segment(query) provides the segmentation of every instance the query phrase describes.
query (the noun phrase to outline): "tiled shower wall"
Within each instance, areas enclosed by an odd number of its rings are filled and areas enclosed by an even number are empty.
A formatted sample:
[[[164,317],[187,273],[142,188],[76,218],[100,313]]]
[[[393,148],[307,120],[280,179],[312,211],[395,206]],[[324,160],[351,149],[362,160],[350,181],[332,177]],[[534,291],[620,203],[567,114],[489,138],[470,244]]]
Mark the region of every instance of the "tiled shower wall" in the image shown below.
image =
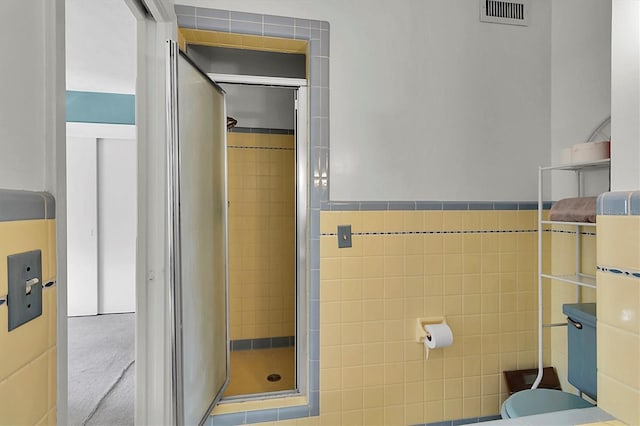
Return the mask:
[[[54,202],[49,195],[29,192],[0,190],[0,373],[0,424],[14,425],[21,424],[56,425],[56,288],[54,284],[56,278],[55,233]],[[42,279],[48,286],[43,288],[42,315],[9,332],[7,298],[8,289],[6,257],[9,255],[38,249],[42,251]]]
[[[598,385],[598,405],[604,410],[628,424],[640,424],[640,345],[640,320],[638,314],[640,310],[640,191],[632,192],[607,193],[599,197],[597,224],[597,262],[598,266],[597,279],[597,299]]]
[[[295,335],[295,216],[295,146],[294,135],[282,134],[256,133],[229,132],[228,137],[229,244],[230,340],[291,336]]]

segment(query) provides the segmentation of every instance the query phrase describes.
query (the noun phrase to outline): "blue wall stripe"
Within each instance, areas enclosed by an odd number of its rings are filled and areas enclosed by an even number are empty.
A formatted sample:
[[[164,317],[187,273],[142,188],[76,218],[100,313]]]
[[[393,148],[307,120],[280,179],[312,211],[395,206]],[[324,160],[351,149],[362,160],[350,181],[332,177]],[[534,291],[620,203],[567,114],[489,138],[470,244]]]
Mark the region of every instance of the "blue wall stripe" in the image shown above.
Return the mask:
[[[135,95],[127,94],[105,93],[74,91],[66,91],[66,122],[72,122],[135,125]]]

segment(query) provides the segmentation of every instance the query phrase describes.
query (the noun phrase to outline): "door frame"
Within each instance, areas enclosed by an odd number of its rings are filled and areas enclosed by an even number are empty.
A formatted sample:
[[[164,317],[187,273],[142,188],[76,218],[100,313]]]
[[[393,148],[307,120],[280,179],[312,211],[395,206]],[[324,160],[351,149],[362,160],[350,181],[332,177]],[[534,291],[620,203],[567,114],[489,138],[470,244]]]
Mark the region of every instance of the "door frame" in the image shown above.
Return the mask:
[[[257,394],[245,398],[241,395],[227,399],[223,398],[221,403],[235,403],[271,397],[276,398],[298,395],[305,395],[308,391],[308,329],[307,316],[309,277],[308,252],[309,246],[309,192],[308,183],[309,152],[308,83],[307,79],[233,74],[206,73],[217,84],[236,84],[277,87],[294,89],[296,94],[294,109],[295,109],[296,198],[296,284],[295,291],[296,313],[295,335],[296,365],[296,388],[291,391]]]

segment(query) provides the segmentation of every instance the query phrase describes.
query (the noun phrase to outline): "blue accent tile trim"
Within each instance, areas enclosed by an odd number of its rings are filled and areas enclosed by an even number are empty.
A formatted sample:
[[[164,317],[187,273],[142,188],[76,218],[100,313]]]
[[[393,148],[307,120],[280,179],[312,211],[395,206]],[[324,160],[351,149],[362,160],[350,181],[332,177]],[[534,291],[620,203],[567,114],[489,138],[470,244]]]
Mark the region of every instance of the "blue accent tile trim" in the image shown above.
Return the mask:
[[[257,23],[262,23],[263,19],[263,16],[259,14],[240,12],[230,11],[230,19],[232,20]]]
[[[284,420],[300,418],[309,416],[309,406],[306,405],[302,406],[284,407],[278,409],[278,420]]]
[[[280,336],[278,337],[272,337],[252,339],[239,339],[230,341],[230,350],[233,351],[254,350],[289,347],[295,345],[295,336]]]
[[[237,425],[246,424],[246,412],[239,412],[241,413],[236,413],[216,415],[211,417],[211,426],[233,426]]]
[[[472,201],[359,201],[329,201],[321,203],[321,210],[326,211],[370,211],[393,210],[399,211],[430,210],[475,211],[480,210],[484,211],[491,210],[521,210],[525,211],[537,210],[538,206],[537,201],[510,202]],[[553,203],[545,201],[542,208],[549,209]]]
[[[416,202],[404,201],[389,201],[388,204],[388,210],[415,210],[416,208]]]
[[[253,411],[247,411],[247,424],[255,423],[274,422],[278,420],[278,408],[272,408],[267,410]]]
[[[490,421],[501,420],[502,419],[501,415],[494,415],[490,416],[479,417],[477,422],[485,422]]]
[[[318,416],[319,414],[319,391],[311,391],[309,397],[310,401],[309,406],[309,415],[312,416]]]
[[[237,127],[235,127],[229,130],[230,133],[244,133],[265,134],[269,134],[290,135],[294,135],[295,133],[294,129],[286,129],[264,128]]]
[[[288,336],[284,337],[275,337],[271,338],[271,347],[274,348],[282,348],[291,346],[290,343],[290,338],[291,337]]]
[[[55,219],[56,217],[56,209],[55,198],[49,193],[45,192],[41,192],[40,195],[44,198],[45,206],[45,219]]]
[[[267,422],[273,422],[278,420],[278,408],[274,409],[270,409],[251,412],[247,412],[246,420],[248,424]]]
[[[471,424],[478,423],[478,418],[476,417],[472,418],[470,418],[455,420],[452,421],[452,426],[457,426]]]
[[[538,203],[536,202],[520,202],[518,205],[518,209],[520,210],[524,210],[528,211],[533,210],[537,210],[538,208]]]
[[[200,8],[196,8],[195,12],[196,16],[201,17],[217,18],[219,19],[230,20],[230,13],[229,11],[214,9]],[[179,14],[177,10],[178,5],[176,8],[176,14]]]
[[[388,210],[388,203],[386,202],[360,202],[360,210],[367,211],[384,211]]]
[[[640,215],[640,191],[636,191],[631,194],[630,199],[630,214],[633,215]]]
[[[55,219],[55,200],[50,194],[41,192],[36,192],[17,190],[6,190],[0,189],[0,222],[28,220]]]
[[[114,124],[135,125],[135,96],[130,94],[103,93],[72,91],[66,91],[66,122],[73,122]]]
[[[231,341],[231,351],[248,350],[252,349],[252,343],[251,339],[245,339],[241,340],[237,340]]]
[[[416,206],[417,210],[443,210],[443,202],[439,201],[418,201],[417,203],[416,201]]]
[[[629,200],[630,192],[611,192],[603,194],[603,215],[629,215]]]
[[[181,16],[179,15],[190,16],[195,16],[196,12],[196,8],[192,6],[180,5],[175,5],[174,9],[176,14],[176,15]]]
[[[469,203],[467,202],[460,202],[456,201],[450,202],[451,201],[447,201],[443,202],[443,210],[469,210]]]
[[[518,203],[510,202],[495,202],[494,205],[494,210],[518,210]]]
[[[500,420],[503,418],[499,415],[491,415],[493,416],[475,417],[462,419],[443,421],[424,424],[420,426],[455,426],[462,425],[473,424],[490,421]]]

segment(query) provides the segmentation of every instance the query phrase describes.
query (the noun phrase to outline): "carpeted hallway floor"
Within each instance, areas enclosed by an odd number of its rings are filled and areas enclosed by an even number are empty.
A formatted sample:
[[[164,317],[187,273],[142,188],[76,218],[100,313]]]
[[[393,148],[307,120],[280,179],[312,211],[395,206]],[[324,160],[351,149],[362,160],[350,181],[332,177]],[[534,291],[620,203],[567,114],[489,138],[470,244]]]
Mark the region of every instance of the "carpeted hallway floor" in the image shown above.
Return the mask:
[[[69,373],[68,412],[70,425],[134,425],[134,348],[135,314],[113,314],[93,316],[68,318],[68,365]]]

